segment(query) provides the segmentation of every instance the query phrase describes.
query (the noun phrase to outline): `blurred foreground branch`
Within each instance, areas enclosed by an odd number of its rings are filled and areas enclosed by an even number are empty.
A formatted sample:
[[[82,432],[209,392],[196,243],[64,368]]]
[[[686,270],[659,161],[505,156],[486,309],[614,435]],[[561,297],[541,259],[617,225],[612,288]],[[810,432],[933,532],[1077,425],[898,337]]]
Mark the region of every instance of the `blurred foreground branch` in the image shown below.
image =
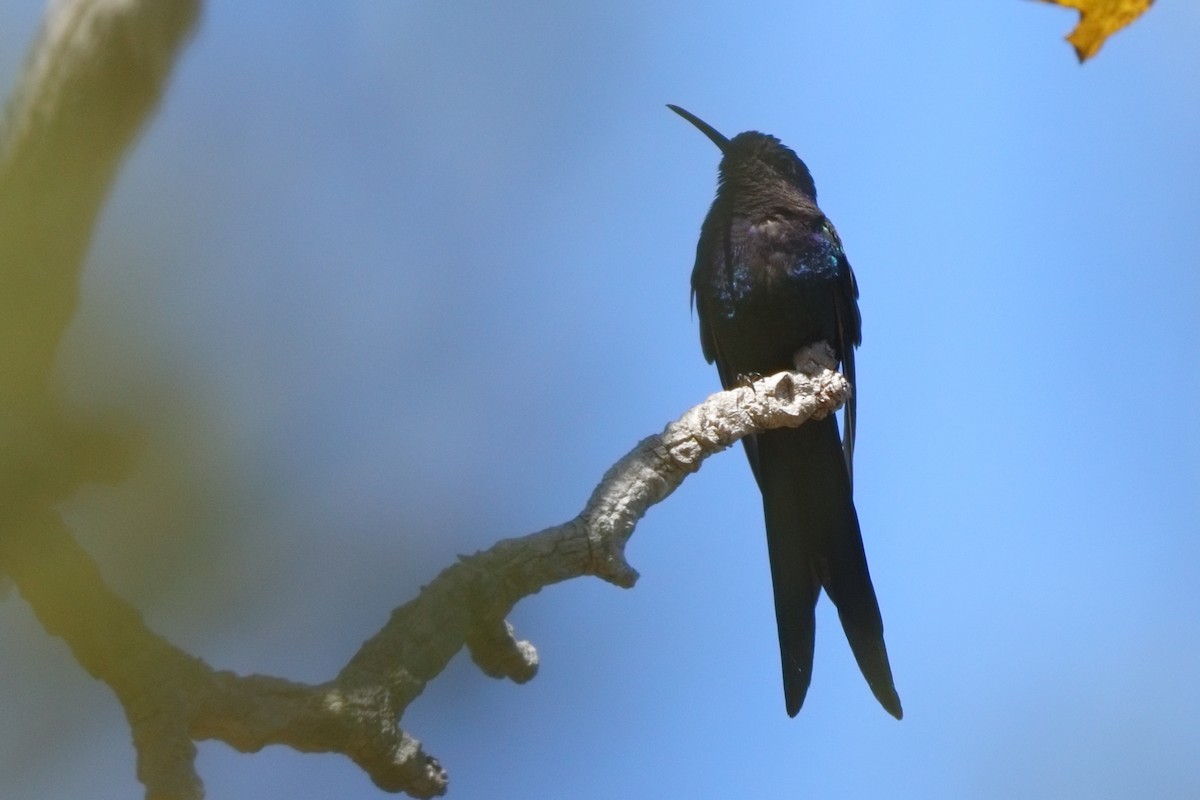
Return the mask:
[[[81,269],[94,224],[121,160],[158,103],[174,62],[198,18],[200,0],[60,0],[51,4],[38,38],[27,59],[24,73],[6,107],[0,134],[0,402],[42,407],[50,401],[48,385],[56,349],[75,309]]]
[[[712,397],[637,446],[607,472],[579,517],[527,537],[505,540],[448,568],[392,616],[331,681],[311,686],[274,677],[218,671],[149,630],[139,612],[107,587],[95,563],[67,529],[54,506],[88,480],[117,477],[112,465],[121,443],[64,422],[52,381],[54,354],[75,309],[83,261],[92,228],[122,158],[153,111],[200,11],[200,0],[60,0],[52,5],[0,129],[0,572],[9,574],[47,632],[64,640],[81,666],[112,689],[125,711],[138,757],[137,774],[151,800],[191,800],[203,797],[203,785],[195,769],[196,741],[216,739],[246,753],[279,743],[307,752],[339,752],[354,760],[381,789],[424,797],[445,793],[448,776],[398,724],[406,709],[464,645],[485,674],[525,682],[537,672],[535,648],[516,639],[505,618],[517,602],[551,584],[589,574],[628,588],[638,576],[625,560],[624,546],[647,508],[667,497],[704,459],[749,434],[830,413],[846,399],[849,385],[834,370],[828,349],[812,351],[796,373],[782,373]]]

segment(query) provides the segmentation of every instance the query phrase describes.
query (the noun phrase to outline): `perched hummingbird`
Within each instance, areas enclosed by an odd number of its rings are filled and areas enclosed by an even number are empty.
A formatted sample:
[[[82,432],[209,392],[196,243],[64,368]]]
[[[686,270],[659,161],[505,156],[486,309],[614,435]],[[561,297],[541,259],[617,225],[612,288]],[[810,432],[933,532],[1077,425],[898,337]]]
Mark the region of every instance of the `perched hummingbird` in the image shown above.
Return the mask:
[[[837,232],[817,205],[815,185],[806,164],[777,138],[752,130],[729,139],[683,108],[668,105],[712,140],[722,152],[716,197],[702,225],[691,282],[704,357],[716,364],[723,387],[732,388],[748,377],[793,369],[793,355],[801,348],[823,340],[832,347],[853,390],[855,381],[854,349],[862,341],[857,284]],[[781,428],[742,440],[762,495],[775,604],[786,708],[789,717],[797,715],[810,684],[814,654],[815,608],[822,587],[834,603],[855,658],[875,697],[897,719],[902,717],[901,702],[895,690],[883,636],[882,620],[868,568],[852,494],[852,464],[856,409],[853,394],[845,406],[845,437],[840,437],[835,415],[807,422],[797,428]]]

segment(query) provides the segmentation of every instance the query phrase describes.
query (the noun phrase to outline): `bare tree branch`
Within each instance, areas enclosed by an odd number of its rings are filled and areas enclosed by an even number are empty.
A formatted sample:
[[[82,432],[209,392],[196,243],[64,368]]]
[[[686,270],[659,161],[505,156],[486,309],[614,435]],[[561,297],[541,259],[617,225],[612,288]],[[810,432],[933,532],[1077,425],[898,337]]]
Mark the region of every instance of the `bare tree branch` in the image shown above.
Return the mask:
[[[823,346],[805,369],[812,373],[781,373],[708,398],[658,434],[642,441],[607,472],[579,516],[568,522],[524,537],[504,540],[447,568],[413,600],[394,610],[386,625],[365,643],[333,680],[313,686],[261,675],[242,676],[217,671],[148,630],[138,613],[105,586],[94,564],[53,513],[34,514],[0,540],[0,565],[8,570],[47,631],[66,640],[82,666],[111,687],[125,709],[138,753],[138,774],[151,798],[187,799],[203,797],[202,785],[194,770],[195,740],[218,739],[245,753],[281,743],[304,752],[341,752],[358,764],[381,789],[425,798],[445,793],[448,775],[398,723],[407,708],[465,644],[485,674],[524,682],[536,674],[537,653],[529,643],[517,640],[505,618],[518,601],[560,581],[592,574],[621,587],[632,587],[638,575],[624,558],[625,545],[646,509],[670,495],[706,458],[730,446],[741,437],[832,413],[849,395],[848,383],[830,368],[831,354]]]

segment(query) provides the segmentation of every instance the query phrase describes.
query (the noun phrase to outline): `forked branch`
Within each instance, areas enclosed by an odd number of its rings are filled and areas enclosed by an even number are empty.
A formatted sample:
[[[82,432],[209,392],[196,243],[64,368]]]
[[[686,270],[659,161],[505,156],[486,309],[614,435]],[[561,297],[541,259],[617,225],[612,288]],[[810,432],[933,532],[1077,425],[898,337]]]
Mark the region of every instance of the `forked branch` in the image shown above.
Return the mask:
[[[309,685],[261,675],[240,676],[216,670],[149,631],[138,613],[106,587],[94,564],[51,511],[32,514],[0,539],[0,565],[8,571],[48,632],[66,639],[81,666],[111,687],[125,708],[138,754],[138,774],[152,799],[190,800],[204,796],[194,767],[195,740],[216,739],[249,753],[271,744],[283,744],[304,752],[341,752],[361,766],[380,788],[426,798],[445,793],[446,771],[398,724],[406,709],[464,645],[485,674],[525,682],[537,673],[537,653],[528,642],[518,640],[505,618],[518,601],[560,581],[592,574],[620,587],[632,587],[638,575],[624,558],[625,545],[645,511],[671,494],[707,458],[747,435],[832,413],[848,397],[848,383],[831,368],[828,347],[814,348],[821,366],[810,360],[803,372],[784,372],[712,396],[655,435],[644,439],[606,473],[581,513],[569,522],[523,537],[504,540],[445,569],[412,600],[394,610],[387,624],[363,645],[336,677],[325,683]]]

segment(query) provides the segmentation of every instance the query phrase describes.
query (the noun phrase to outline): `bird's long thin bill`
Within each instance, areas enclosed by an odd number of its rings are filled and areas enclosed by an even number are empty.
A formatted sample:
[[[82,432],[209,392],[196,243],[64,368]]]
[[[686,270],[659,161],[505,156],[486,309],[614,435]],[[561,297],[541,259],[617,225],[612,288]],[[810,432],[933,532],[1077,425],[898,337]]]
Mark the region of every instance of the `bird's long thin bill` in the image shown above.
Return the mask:
[[[690,122],[702,132],[719,147],[723,153],[726,150],[729,140],[710,125],[686,110],[678,106],[669,103],[667,107]]]

